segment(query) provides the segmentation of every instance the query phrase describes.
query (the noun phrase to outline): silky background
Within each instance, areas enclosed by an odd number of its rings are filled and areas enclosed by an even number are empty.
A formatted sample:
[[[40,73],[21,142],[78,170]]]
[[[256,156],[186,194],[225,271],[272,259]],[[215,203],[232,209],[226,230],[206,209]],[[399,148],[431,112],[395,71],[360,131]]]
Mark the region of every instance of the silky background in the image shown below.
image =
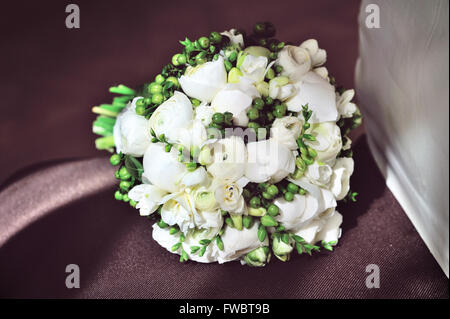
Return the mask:
[[[293,255],[289,264],[275,260],[263,269],[244,267],[235,262],[220,266],[216,264],[178,263],[178,258],[158,246],[151,238],[151,223],[126,204],[113,201],[115,182],[106,154],[95,150],[91,124],[95,117],[90,111],[90,107],[112,100],[107,88],[120,83],[132,86],[151,80],[181,47],[177,42],[185,37],[197,38],[212,31],[240,27],[249,31],[254,22],[271,20],[277,28],[277,38],[299,44],[307,38],[316,38],[328,54],[327,69],[346,88],[354,87],[354,69],[357,57],[359,1],[209,1],[66,1],[12,2],[3,5],[0,15],[1,55],[0,64],[0,150],[0,297],[67,298],[448,298],[448,281],[399,205],[387,188],[368,150],[363,127],[353,133],[356,169],[351,187],[360,193],[358,203],[339,206],[344,216],[343,235],[334,253],[322,252],[311,257]],[[70,3],[78,3],[81,13],[81,29],[65,28],[65,6]],[[72,263],[79,264],[81,271],[81,289],[65,288],[65,266]],[[365,285],[368,264],[380,265],[381,289],[368,289]]]

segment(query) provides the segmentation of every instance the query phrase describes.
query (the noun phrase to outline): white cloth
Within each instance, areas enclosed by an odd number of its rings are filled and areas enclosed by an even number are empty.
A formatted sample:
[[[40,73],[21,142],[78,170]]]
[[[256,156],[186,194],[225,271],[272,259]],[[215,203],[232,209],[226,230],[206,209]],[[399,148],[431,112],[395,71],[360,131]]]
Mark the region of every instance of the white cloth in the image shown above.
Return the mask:
[[[399,202],[447,276],[449,271],[449,76],[449,0],[397,0],[393,1],[377,0],[362,0],[359,19],[360,55],[356,69],[356,85],[359,104],[365,117],[365,125],[372,153],[386,179],[386,183]],[[366,9],[369,4],[375,4],[379,7],[380,19],[380,28],[368,28],[365,23],[367,15]]]

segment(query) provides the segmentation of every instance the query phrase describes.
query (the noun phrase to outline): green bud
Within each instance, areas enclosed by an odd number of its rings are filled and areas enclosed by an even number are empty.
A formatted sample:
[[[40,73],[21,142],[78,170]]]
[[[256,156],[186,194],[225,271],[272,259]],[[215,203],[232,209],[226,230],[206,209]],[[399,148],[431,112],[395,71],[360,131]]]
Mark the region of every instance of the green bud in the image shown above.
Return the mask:
[[[273,197],[277,195],[279,192],[278,187],[276,185],[272,185],[267,188],[267,192]]]
[[[305,194],[306,196],[307,192],[305,189],[301,188],[300,188],[298,192],[299,194],[304,196]]]
[[[223,252],[224,248],[224,245],[222,240],[220,236],[217,236],[216,239],[216,243],[220,251],[221,249]]]
[[[230,61],[226,60],[225,59],[224,64],[225,68],[227,72],[231,72],[230,71],[233,67],[232,63]]]
[[[217,124],[223,124],[225,119],[225,117],[223,113],[214,113],[212,117],[212,121]]]
[[[118,200],[122,200],[123,198],[123,197],[122,193],[118,190],[117,190],[114,195],[115,199]]]
[[[269,215],[265,215],[261,217],[261,224],[267,227],[274,227],[278,226],[278,222],[271,216]]]
[[[243,226],[243,219],[241,214],[239,214],[229,213],[230,216],[232,220],[235,229],[236,228],[238,230],[242,230]]]
[[[162,219],[158,221],[157,224],[159,227],[163,229],[168,227],[168,223],[167,225]]]
[[[257,235],[259,240],[262,242],[266,239],[267,235],[266,227],[261,224],[258,229]]]
[[[198,157],[198,160],[201,165],[208,165],[212,163],[213,162],[213,158],[211,154],[211,150],[208,146],[204,146],[201,150]]]
[[[137,204],[137,202],[133,200],[130,200],[129,203],[131,207],[135,208]]]
[[[163,83],[164,83],[165,79],[163,75],[159,74],[155,77],[155,82],[160,85]]]
[[[230,83],[239,83],[240,81],[240,77],[243,76],[243,73],[237,68],[234,67],[230,69],[228,75],[228,80],[226,80]],[[227,62],[226,60],[225,62]]]
[[[209,37],[209,38],[212,43],[216,43],[216,44],[221,42],[222,40],[222,35],[221,37],[220,33],[216,32],[211,32],[211,33]]]
[[[141,116],[145,114],[146,110],[145,106],[141,105],[137,105],[135,110],[137,115],[141,115]]]
[[[294,197],[294,194],[288,191],[288,193],[287,191],[284,195],[285,200],[288,201],[293,201]]]
[[[198,39],[198,43],[200,44],[200,48],[201,47],[204,49],[208,48],[210,44],[210,40],[206,37],[202,37]]]
[[[180,242],[179,242],[175,244],[171,247],[171,251],[174,252],[176,251],[181,247],[182,243]]]
[[[110,157],[110,161],[111,165],[116,166],[116,165],[120,164],[121,160],[121,158],[119,154],[114,154]]]
[[[191,172],[195,171],[197,167],[197,163],[193,162],[190,162],[186,164],[186,167],[189,172]]]
[[[250,108],[247,112],[247,115],[250,120],[255,120],[259,118],[259,114],[258,109],[254,108]]]
[[[261,201],[259,197],[255,196],[252,198],[251,199],[249,203],[252,208],[257,208],[261,205]]]
[[[125,202],[129,202],[130,200],[128,196],[128,194],[124,194],[122,200]]]
[[[180,85],[177,78],[172,76],[170,78],[169,76],[166,80],[166,83],[173,83],[174,87],[179,88],[180,86]]]
[[[287,187],[287,190],[292,193],[297,193],[299,189],[299,188],[296,184],[292,183],[289,183]]]
[[[277,216],[279,213],[279,207],[274,204],[273,204],[269,205],[269,206],[267,210],[269,215],[272,216]]]
[[[232,219],[230,217],[226,217],[228,218],[225,218],[225,222],[229,227],[234,228],[234,225]]]
[[[151,100],[153,104],[157,104],[158,105],[162,103],[164,99],[163,95],[161,93],[157,93],[157,94],[152,95],[152,99]]]
[[[263,216],[267,213],[267,210],[263,207],[256,208],[250,207],[248,209],[248,213],[249,215],[258,217]]]
[[[275,78],[275,71],[271,68],[267,71],[266,75],[266,79],[271,80]]]
[[[265,245],[264,247],[260,247],[248,253],[244,258],[244,260],[248,266],[259,267],[261,267],[265,265],[270,259],[270,250]]]
[[[251,226],[253,219],[252,217],[248,215],[244,215],[243,218],[243,226],[247,229],[249,229]]]
[[[124,181],[122,180],[119,185],[120,189],[124,190],[125,191],[129,191],[130,187],[131,187],[131,183],[128,181]]]
[[[272,249],[276,257],[282,261],[287,261],[289,258],[289,254],[292,252],[293,248],[290,244],[285,243],[282,239],[282,236],[275,236],[273,240],[272,241]]]

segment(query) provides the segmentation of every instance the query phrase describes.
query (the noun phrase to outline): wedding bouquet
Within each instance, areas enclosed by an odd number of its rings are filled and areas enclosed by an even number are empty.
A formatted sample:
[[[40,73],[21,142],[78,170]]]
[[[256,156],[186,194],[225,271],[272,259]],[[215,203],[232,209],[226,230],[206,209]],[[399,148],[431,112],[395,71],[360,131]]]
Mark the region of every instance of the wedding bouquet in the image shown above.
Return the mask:
[[[361,113],[352,101],[355,91],[336,88],[335,82],[324,66],[326,53],[313,38],[297,46],[275,40],[275,27],[269,22],[255,24],[252,35],[233,29],[221,33],[213,32],[194,41],[187,39],[180,41],[183,47],[152,81],[134,89],[121,85],[110,88],[110,92],[118,94],[111,103],[92,107],[98,116],[93,125],[93,132],[102,136],[96,140],[96,148],[113,152],[110,163],[119,167],[115,174],[120,183],[114,197],[140,210],[140,215],[153,219],[153,238],[169,251],[180,255],[180,261],[217,262],[222,263],[234,260],[252,266],[264,266],[273,255],[286,262],[292,251],[310,254],[321,249],[332,250],[340,237],[342,216],[336,209],[338,200],[355,200],[356,193],[350,190],[349,181],[354,169],[349,131],[361,124]]]

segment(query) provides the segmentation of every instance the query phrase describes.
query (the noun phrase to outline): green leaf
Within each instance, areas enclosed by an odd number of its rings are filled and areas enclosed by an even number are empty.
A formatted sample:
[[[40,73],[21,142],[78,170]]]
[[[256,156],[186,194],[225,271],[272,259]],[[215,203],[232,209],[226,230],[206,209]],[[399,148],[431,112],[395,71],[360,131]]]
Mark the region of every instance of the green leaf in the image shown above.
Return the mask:
[[[202,245],[209,245],[211,242],[211,240],[207,239],[203,239],[198,242]]]
[[[125,155],[125,166],[130,174],[135,178],[141,181],[143,170],[143,166],[141,162],[135,158],[129,155]]]
[[[195,254],[200,248],[199,246],[192,246],[190,247],[191,251],[191,254]]]
[[[200,250],[199,256],[201,257],[205,254],[207,246],[203,246]]]
[[[171,247],[171,251],[173,252],[178,250],[181,246],[181,242],[179,242],[177,243]]]

